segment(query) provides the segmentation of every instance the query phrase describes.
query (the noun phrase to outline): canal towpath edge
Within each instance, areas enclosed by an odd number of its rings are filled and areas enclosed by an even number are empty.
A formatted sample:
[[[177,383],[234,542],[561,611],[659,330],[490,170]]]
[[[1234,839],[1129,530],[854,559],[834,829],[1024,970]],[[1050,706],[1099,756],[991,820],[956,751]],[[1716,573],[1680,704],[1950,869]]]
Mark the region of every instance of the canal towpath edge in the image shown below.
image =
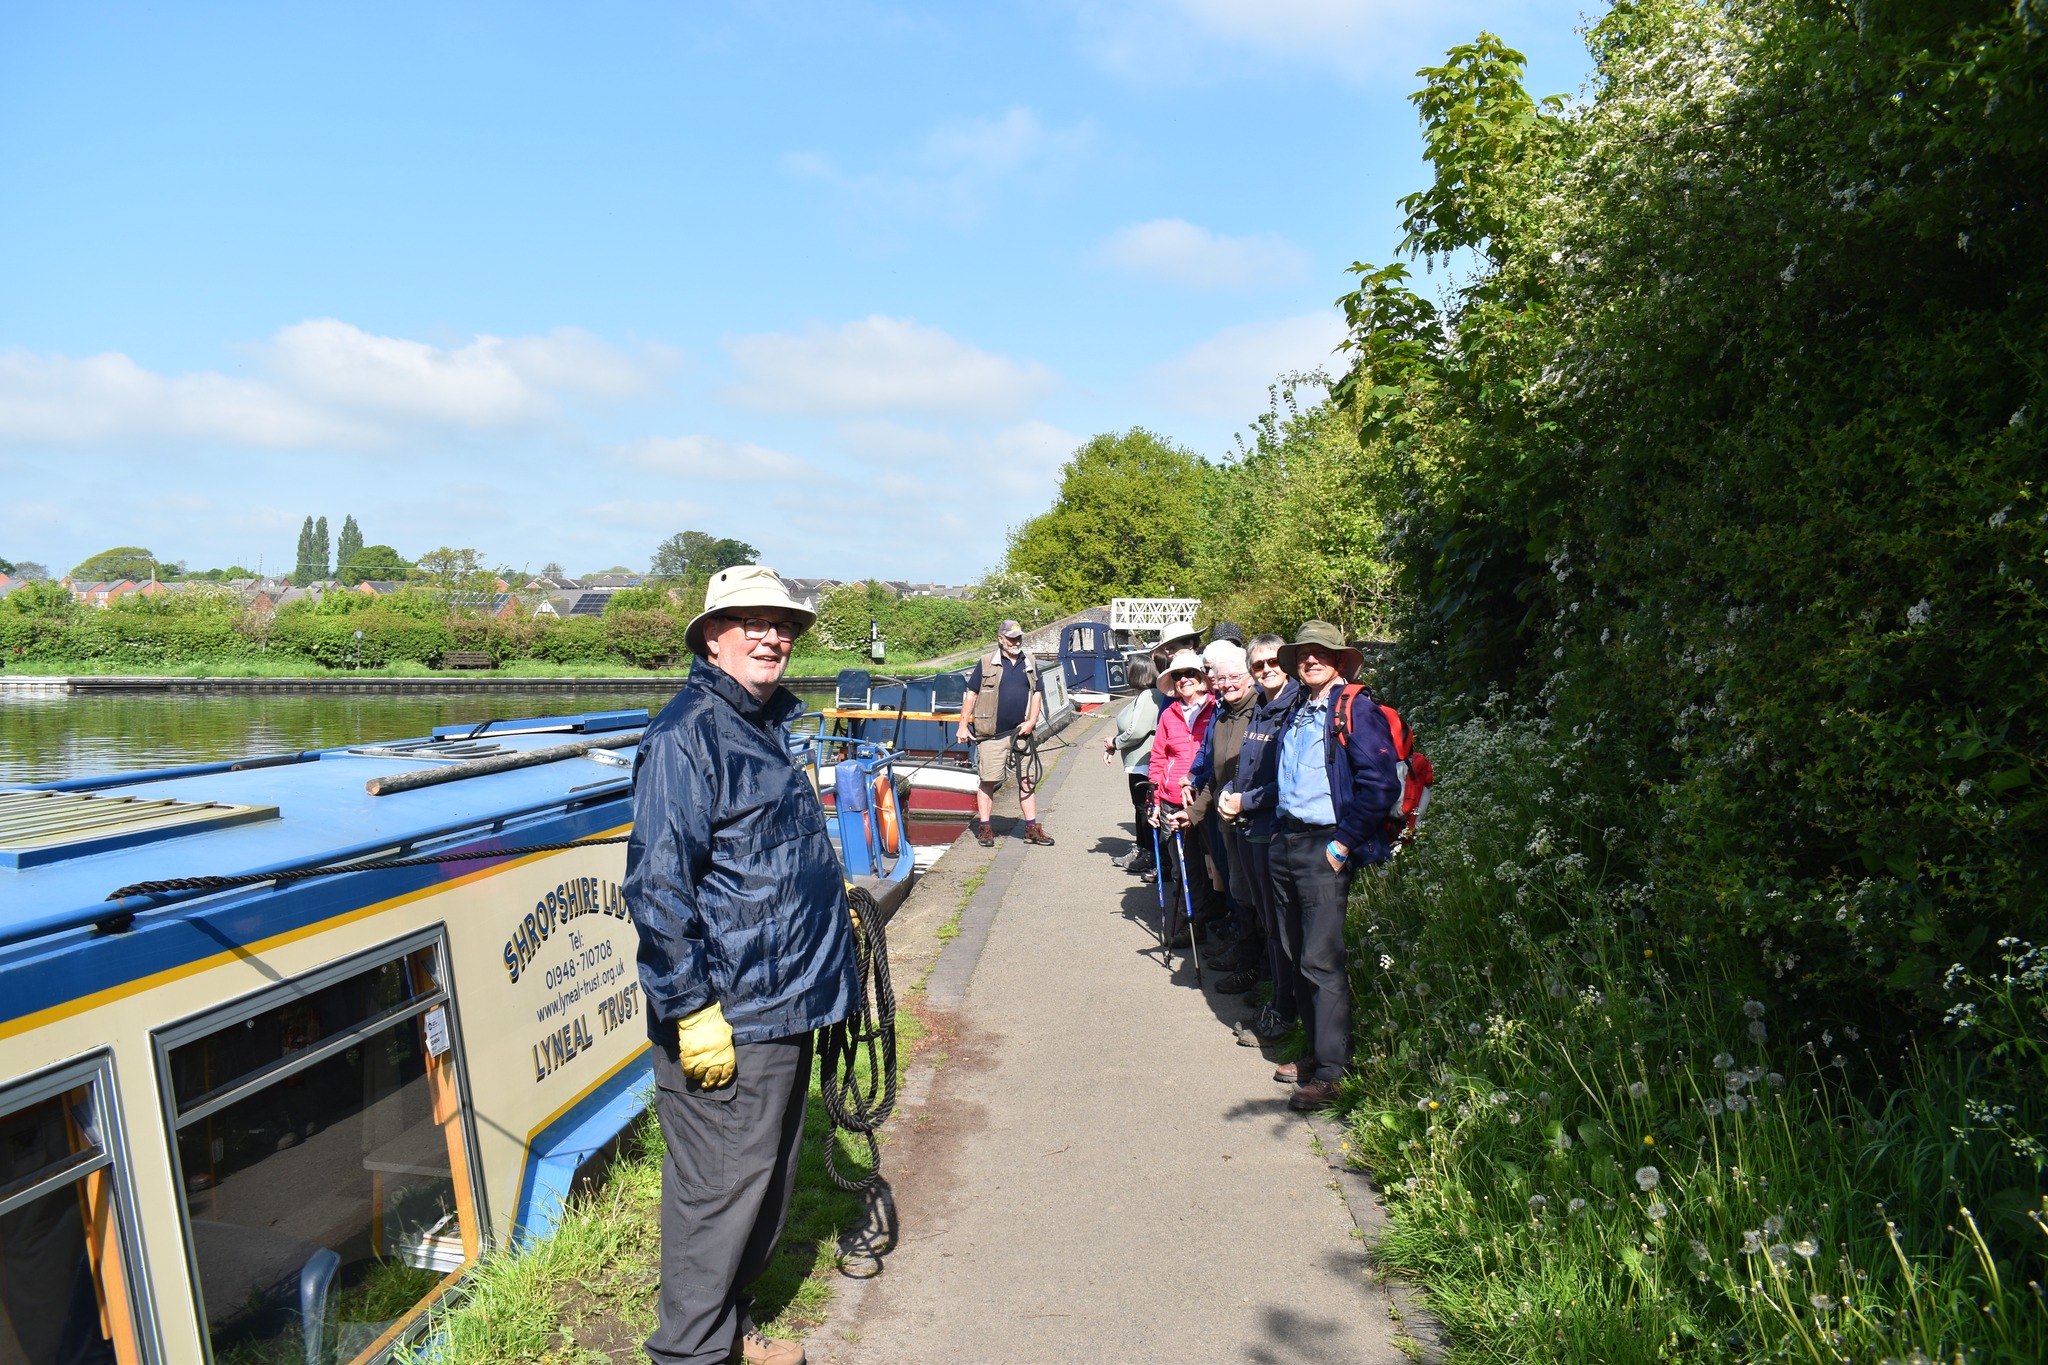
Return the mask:
[[[1406,1286],[1374,1274],[1369,1249],[1385,1211],[1365,1174],[1350,1167],[1341,1124],[1291,1114],[1259,1051],[1237,1047],[1226,1024],[1249,1013],[1239,999],[1196,989],[1191,967],[1162,965],[1146,911],[1155,893],[1107,862],[1127,847],[1128,796],[1122,773],[1092,761],[1099,719],[1074,726],[1041,787],[1041,814],[1061,843],[1049,850],[1004,837],[992,857],[965,836],[892,926],[892,958],[929,1033],[907,1073],[883,1157],[888,1185],[841,1244],[846,1263],[827,1320],[807,1338],[809,1358],[824,1365],[866,1365],[927,1360],[1034,1361],[1113,1354],[1122,1360],[1383,1361],[1443,1358],[1442,1333]],[[998,803],[998,833],[1015,802],[1007,787]]]

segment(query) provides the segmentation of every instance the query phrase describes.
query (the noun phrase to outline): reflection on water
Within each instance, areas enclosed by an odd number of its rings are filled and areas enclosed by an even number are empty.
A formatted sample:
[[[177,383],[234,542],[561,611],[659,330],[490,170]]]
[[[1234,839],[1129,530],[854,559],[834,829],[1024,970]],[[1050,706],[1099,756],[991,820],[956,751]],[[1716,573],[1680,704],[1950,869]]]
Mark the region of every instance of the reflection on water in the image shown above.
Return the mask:
[[[640,694],[551,692],[476,694],[334,695],[98,694],[0,699],[0,782],[36,782],[421,736],[437,725],[635,708],[656,712],[672,698],[677,684],[669,683]],[[806,697],[814,708],[826,699]]]

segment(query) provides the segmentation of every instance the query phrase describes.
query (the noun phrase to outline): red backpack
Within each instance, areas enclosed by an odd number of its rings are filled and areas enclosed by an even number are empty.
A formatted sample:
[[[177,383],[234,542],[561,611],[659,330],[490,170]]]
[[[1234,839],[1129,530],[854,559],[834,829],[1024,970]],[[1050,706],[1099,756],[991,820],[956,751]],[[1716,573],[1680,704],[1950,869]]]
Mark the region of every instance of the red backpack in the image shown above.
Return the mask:
[[[1400,783],[1397,801],[1384,817],[1389,838],[1404,841],[1411,838],[1429,801],[1434,778],[1433,767],[1427,755],[1416,748],[1413,730],[1393,707],[1374,700],[1387,722],[1393,743]],[[1352,707],[1356,696],[1370,693],[1366,685],[1353,683],[1343,687],[1333,718],[1333,724],[1339,744],[1347,748],[1351,729]]]

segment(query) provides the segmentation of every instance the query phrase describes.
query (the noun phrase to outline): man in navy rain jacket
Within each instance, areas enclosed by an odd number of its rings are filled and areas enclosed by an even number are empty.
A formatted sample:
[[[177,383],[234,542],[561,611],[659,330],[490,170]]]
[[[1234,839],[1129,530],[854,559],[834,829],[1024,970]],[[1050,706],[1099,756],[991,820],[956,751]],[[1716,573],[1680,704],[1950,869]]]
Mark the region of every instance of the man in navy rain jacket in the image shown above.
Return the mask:
[[[655,1053],[656,1105],[668,1151],[663,1173],[662,1270],[657,1327],[646,1348],[659,1365],[743,1359],[753,1365],[801,1365],[802,1348],[759,1334],[743,1289],[765,1269],[783,1228],[795,1179],[810,1070],[813,1031],[848,1017],[856,999],[855,952],[840,869],[818,796],[786,751],[789,726],[803,704],[779,683],[796,637],[816,618],[792,600],[774,571],[747,564],[714,575],[703,611],[685,631],[697,661],[683,688],[647,729],[639,746],[624,895],[640,935],[638,966]]]

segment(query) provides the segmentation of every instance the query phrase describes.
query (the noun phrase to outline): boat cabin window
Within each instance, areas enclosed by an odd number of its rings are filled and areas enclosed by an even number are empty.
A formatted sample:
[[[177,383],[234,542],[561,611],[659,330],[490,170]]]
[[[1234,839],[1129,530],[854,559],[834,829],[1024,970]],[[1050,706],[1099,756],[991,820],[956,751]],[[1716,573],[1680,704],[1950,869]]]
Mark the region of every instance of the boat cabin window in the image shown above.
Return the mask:
[[[160,1041],[200,1304],[215,1362],[346,1362],[365,1354],[477,1253],[479,1238],[442,944],[437,942],[290,984],[219,1017],[182,1026]]]
[[[104,1059],[0,1091],[0,1361],[10,1365],[68,1365],[72,1362],[123,1365],[143,1360],[130,1291],[127,1214],[114,1165],[116,1144],[111,1135],[110,1072]]]

